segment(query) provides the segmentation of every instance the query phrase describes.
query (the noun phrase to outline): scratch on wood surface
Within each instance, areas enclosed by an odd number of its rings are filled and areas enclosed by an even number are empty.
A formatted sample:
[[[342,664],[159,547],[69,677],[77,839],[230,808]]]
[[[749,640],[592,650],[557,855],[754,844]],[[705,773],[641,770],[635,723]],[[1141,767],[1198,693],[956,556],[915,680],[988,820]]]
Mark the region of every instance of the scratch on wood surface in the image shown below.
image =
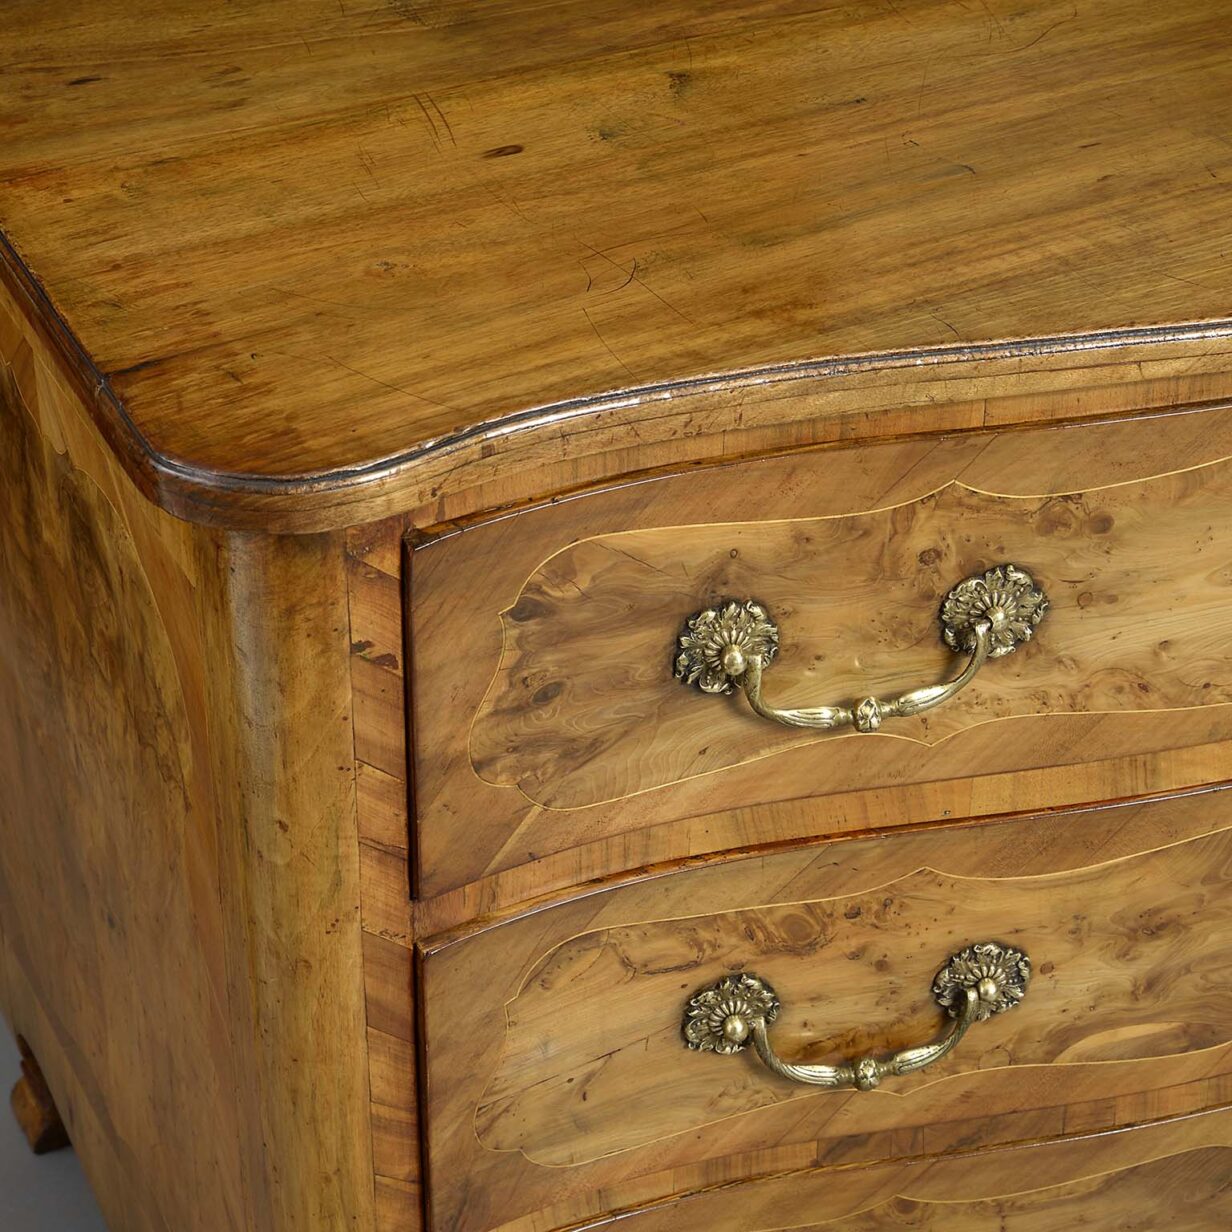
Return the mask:
[[[1163,277],[1183,284],[1192,286],[1204,290],[1212,290],[1215,289],[1202,282],[1195,279],[1179,276],[1162,270],[1158,271]]]
[[[513,198],[507,199],[490,186],[485,184],[482,189],[495,201],[524,222],[531,223],[532,220],[528,217]]]
[[[926,60],[924,67],[921,81],[917,98],[916,119],[921,116],[923,100],[927,85],[930,65],[930,61]]]
[[[430,95],[421,96],[417,93],[411,96],[419,108],[427,124],[432,142],[438,152],[442,152],[441,130],[435,117],[439,117],[452,144],[456,146],[456,141],[446,118]]]
[[[638,259],[634,257],[632,267],[629,271],[625,281],[619,287],[611,288],[603,294],[611,294],[622,290],[635,280],[637,275]]]
[[[372,383],[415,399],[435,407],[453,411],[457,408],[445,402],[425,396],[410,389],[374,376],[350,365],[329,354],[323,354],[318,357],[323,359]],[[279,349],[265,348],[265,354],[280,356],[309,367],[312,362],[306,357]],[[251,357],[255,360],[259,357],[255,351]]]
[[[425,396],[405,387],[389,382],[353,367],[330,355],[322,355],[325,359],[346,370],[364,379],[393,391],[398,392],[431,405],[451,410],[457,409],[448,404]]]
[[[989,41],[992,42],[992,30],[994,27],[1003,39],[1008,37],[1006,30],[1000,19],[993,12],[986,0],[981,0],[981,6],[988,17],[990,22],[989,35]]]
[[[439,118],[445,130],[452,145],[457,146],[457,142],[453,132],[452,127],[446,115],[431,94],[426,94],[425,97],[428,103]]]
[[[605,349],[630,377],[636,380],[636,375],[620,357],[605,339],[587,310],[583,307],[582,311],[595,335]]]
[[[627,269],[623,264],[610,256],[607,252],[595,248],[582,240],[584,247],[594,255],[599,257],[627,276],[625,282],[618,287],[610,289],[603,294],[610,294],[620,291],[633,282],[650,294],[671,311],[691,325],[696,325],[696,321],[681,310],[645,282],[638,273],[639,265],[638,259],[634,256],[631,269]],[[588,272],[588,292],[594,283]]]
[[[1035,46],[1055,30],[1077,19],[1079,14],[1076,5],[1069,16],[1054,23],[1028,42],[1019,47],[1008,49],[1011,53],[1023,51]]]
[[[939,323],[943,325],[953,334],[954,338],[960,342],[964,340],[962,336],[955,327],[933,310],[929,310],[929,315]]]

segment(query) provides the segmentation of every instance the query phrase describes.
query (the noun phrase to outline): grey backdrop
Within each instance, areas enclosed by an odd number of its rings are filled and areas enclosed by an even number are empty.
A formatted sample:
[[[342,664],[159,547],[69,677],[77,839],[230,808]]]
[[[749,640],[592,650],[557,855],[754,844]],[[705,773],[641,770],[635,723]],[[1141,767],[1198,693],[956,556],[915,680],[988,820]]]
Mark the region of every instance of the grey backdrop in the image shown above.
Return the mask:
[[[30,1151],[11,1113],[7,1096],[20,1074],[19,1054],[6,1026],[0,1020],[0,1228],[5,1232],[107,1232],[104,1223],[83,1176],[76,1155],[70,1149],[36,1158]]]

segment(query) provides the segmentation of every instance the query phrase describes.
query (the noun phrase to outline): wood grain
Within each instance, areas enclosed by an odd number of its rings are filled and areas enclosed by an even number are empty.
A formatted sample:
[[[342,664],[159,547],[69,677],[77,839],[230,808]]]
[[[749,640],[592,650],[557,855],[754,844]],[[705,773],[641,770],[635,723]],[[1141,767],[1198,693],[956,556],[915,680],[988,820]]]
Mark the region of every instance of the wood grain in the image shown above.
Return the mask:
[[[926,1102],[934,1085],[992,1069],[1168,1056],[1217,1047],[1232,1040],[1232,972],[1221,943],[1232,923],[1226,874],[1232,857],[1232,832],[1226,831],[1145,855],[1066,873],[1010,880],[962,876],[928,866],[899,879],[835,898],[644,922],[582,933],[541,956],[514,998],[507,1003],[504,1051],[475,1114],[479,1140],[490,1150],[516,1150],[544,1166],[571,1166],[814,1093],[770,1075],[754,1060],[684,1056],[679,1023],[688,996],[733,970],[748,970],[775,987],[784,1005],[772,1032],[777,1051],[795,1062],[835,1064],[870,1053],[886,1055],[938,1036],[948,1022],[931,997],[933,976],[951,954],[979,941],[997,940],[1028,953],[1035,967],[1027,999],[1012,1013],[974,1030],[946,1061],[887,1083],[887,1093],[904,1106]],[[614,1115],[626,1103],[637,1108],[636,1119]]]
[[[1226,948],[1231,699],[1225,668],[1232,341],[1227,295],[1231,4],[917,0],[822,7],[796,0],[638,6],[615,0],[197,3],[48,5],[6,5],[0,89],[0,1007],[35,1050],[110,1222],[131,1232],[556,1232],[621,1218],[643,1228],[836,1229],[1226,1224],[1227,1116],[1232,1080]],[[772,741],[724,709],[637,674],[576,669],[577,648],[646,660],[628,616],[748,583],[802,629],[775,668],[785,690],[931,677],[943,661],[916,621],[954,568],[988,561],[1025,530],[1064,598],[1045,641],[909,740]],[[755,954],[788,1000],[779,1041],[803,1056],[914,1041],[937,1024],[918,976],[972,931],[1012,929],[1041,961],[1029,1006],[896,1094],[783,1097],[753,1070],[667,1048],[686,987]],[[852,614],[886,593],[896,607],[857,648]],[[820,568],[844,581],[837,608],[799,585]]]
[[[8,117],[0,173],[5,265],[47,295],[41,306],[131,467],[152,494],[195,517],[227,519],[252,503],[272,518],[313,507],[334,526],[423,503],[434,484],[456,491],[512,428],[560,453],[566,420],[648,447],[704,430],[690,420],[716,414],[708,455],[812,364],[881,368],[968,356],[1008,359],[1096,344],[1110,330],[1149,345],[1154,327],[1226,318],[1230,83],[1226,3],[1038,0],[969,6],[926,0],[820,9],[801,0],[750,0],[702,13],[678,0],[643,15],[622,0],[419,4],[163,4],[156,23],[109,2],[64,21],[33,0],[8,5],[0,110]],[[1185,335],[1191,360],[1230,332],[1225,322]],[[746,370],[732,385],[692,380]]]
[[[1223,408],[1140,421],[955,435],[746,462],[594,494],[449,535],[415,550],[409,602],[416,655],[414,718],[420,892],[429,897],[559,852],[566,885],[659,858],[877,825],[1063,805],[1182,787],[1224,778],[1232,729],[1227,681],[1218,631],[1231,616],[1226,568],[1232,413]],[[1053,592],[1054,606],[1036,640],[1020,654],[991,664],[966,698],[874,737],[797,732],[754,718],[739,699],[704,698],[670,678],[671,654],[682,618],[726,593],[754,595],[776,612],[783,629],[783,651],[767,676],[766,694],[800,702],[829,701],[941,679],[952,661],[935,631],[938,599],[961,576],[1005,559],[1020,559]]]
[[[411,903],[402,594],[402,549],[400,527],[381,524],[348,532],[346,554],[348,633],[354,713],[360,897],[363,934],[363,972],[369,1056],[369,1076],[377,1232],[420,1232],[424,1196],[421,1187],[419,1094],[411,946],[413,930]]]
[[[330,535],[294,539],[216,534],[175,520],[149,504],[125,476],[33,331],[6,305],[0,308],[0,913],[0,1005],[38,1057],[107,1220],[133,1232],[287,1232],[315,1227],[365,1232],[374,1225],[373,1156],[361,971],[359,863],[342,541]]]
[[[1180,799],[850,841],[733,860],[620,885],[422,946],[432,1228],[556,1227],[692,1190],[796,1169],[862,1162],[1101,1129],[1209,1107],[1232,1100],[1232,1046],[1226,1042],[1229,1012],[1178,1009],[1173,1001],[1218,1003],[1227,988],[1219,884],[1227,878],[1226,791]],[[679,1017],[690,993],[732,968],[764,969],[785,1003],[776,1037],[787,1054],[829,1059],[854,1047],[891,1048],[928,1039],[938,1027],[926,985],[948,953],[973,940],[972,927],[1026,948],[1036,962],[1037,982],[1020,1010],[974,1030],[944,1066],[890,1092],[818,1092],[778,1082],[749,1061],[692,1054],[679,1042]],[[637,990],[656,988],[652,1006]]]
[[[343,545],[340,536],[267,537],[233,536],[226,539],[217,561],[227,583],[204,589],[210,714],[238,713],[242,721],[216,733],[218,778],[233,785],[217,799],[222,896],[233,968],[229,982],[236,1033],[244,1040],[237,1097],[261,1149],[245,1179],[266,1204],[257,1221],[279,1230],[318,1221],[363,1229],[373,1219],[371,1127],[364,1036],[363,956],[351,685],[345,637],[347,614]]]
[[[980,724],[1027,715],[1177,710],[1232,702],[1232,674],[1226,674],[1223,647],[1232,636],[1232,573],[1219,568],[1232,522],[1232,460],[1154,480],[1042,497],[1010,498],[952,484],[911,504],[835,519],[724,523],[621,533],[586,540],[552,557],[530,577],[505,613],[503,658],[471,729],[471,761],[481,779],[517,787],[534,802],[555,809],[583,808],[761,759],[827,736],[787,730],[754,716],[742,700],[728,704],[673,685],[669,662],[685,617],[727,596],[759,599],[780,624],[781,652],[766,675],[766,694],[781,706],[844,704],[867,694],[886,697],[954,675],[956,658],[940,639],[937,612],[949,586],[1009,559],[1025,566],[1048,595],[1052,607],[1037,637],[1011,658],[988,665],[960,697],[915,719],[889,721],[873,740],[912,740],[931,746]],[[1014,741],[1018,723],[1005,723],[1002,737]],[[756,508],[762,493],[747,493]]]
[[[906,1226],[922,1230],[947,1230],[951,1232],[981,1232],[994,1226],[1007,1232],[1047,1232],[1064,1225],[1119,1232],[1132,1228],[1180,1232],[1218,1232],[1232,1217],[1232,1190],[1227,1181],[1232,1149],[1218,1148],[1207,1151],[1196,1151],[1090,1180],[1040,1188],[1012,1196],[962,1201],[951,1197],[940,1200],[897,1198],[850,1217],[792,1226],[802,1229],[826,1227],[838,1232],[877,1232]],[[1025,1176],[1019,1184],[1032,1183]]]
[[[155,513],[130,489],[81,424],[75,401],[27,343],[13,318],[0,314],[3,392],[0,398],[0,648],[0,777],[0,912],[4,945],[2,989],[6,1016],[38,1055],[104,1213],[114,1224],[149,1232],[238,1228],[245,1222],[242,1119],[234,1105],[238,1061],[231,1047],[227,961],[210,755],[196,720],[205,711],[200,629],[190,629],[198,566],[189,529]]]
[[[727,1191],[700,1194],[630,1214],[626,1222],[637,1232],[671,1232],[686,1225],[722,1232],[778,1232],[824,1228],[837,1232],[886,1232],[890,1229],[957,1229],[961,1232],[1048,1232],[1079,1227],[1097,1232],[1213,1232],[1226,1226],[1229,1216],[1230,1112],[1226,1109],[1162,1122],[1121,1133],[1102,1134],[1049,1144],[983,1152],[954,1159],[928,1159],[875,1167],[796,1174],[743,1187],[736,1196]]]

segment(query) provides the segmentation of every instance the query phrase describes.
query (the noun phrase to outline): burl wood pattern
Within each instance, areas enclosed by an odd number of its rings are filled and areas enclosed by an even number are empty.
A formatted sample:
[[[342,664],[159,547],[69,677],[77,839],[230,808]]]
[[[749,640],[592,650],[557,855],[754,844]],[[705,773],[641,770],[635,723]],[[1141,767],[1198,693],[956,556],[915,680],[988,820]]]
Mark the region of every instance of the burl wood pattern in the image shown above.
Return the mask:
[[[1007,1197],[969,1201],[948,1198],[936,1202],[899,1198],[852,1217],[795,1225],[802,1232],[824,1227],[835,1232],[887,1232],[905,1227],[927,1232],[984,1232],[995,1227],[1000,1232],[1052,1232],[1061,1227],[1078,1227],[1099,1232],[1220,1232],[1232,1219],[1232,1185],[1229,1181],[1232,1149],[1216,1148],[1154,1163],[1092,1180],[1045,1188]]]
[[[425,946],[423,977],[432,1228],[555,1227],[686,1191],[797,1169],[929,1154],[1112,1127],[1207,1108],[1232,1100],[1227,906],[1230,864],[1226,790],[1156,802],[856,840],[723,862],[626,884]],[[750,969],[772,981],[784,1004],[773,1035],[783,1055],[821,1061],[843,1058],[856,1049],[890,1050],[931,1039],[943,1022],[928,992],[934,972],[951,952],[985,937],[1020,946],[1034,959],[1035,979],[1023,1006],[972,1030],[954,1054],[934,1068],[867,1093],[819,1091],[774,1079],[751,1058],[689,1053],[678,1034],[683,1005],[692,992],[730,970]]]
[[[627,1217],[643,1227],[775,1230],[806,1219],[936,1222],[939,1202],[968,1222],[1095,1221],[1175,1198],[1160,1161],[1186,1159],[1176,1209],[1223,1217],[1210,1169],[1227,1135],[1191,1112],[1232,1100],[1220,987],[1198,1004],[1225,910],[1198,897],[1224,873],[1179,856],[1223,841],[1222,795],[1160,796],[1228,777],[1232,721],[1222,704],[1223,506],[1178,477],[1171,497],[1056,528],[1098,552],[1149,513],[1158,536],[1181,508],[1192,520],[1132,596],[1158,624],[1128,670],[1083,645],[1079,686],[1050,681],[1046,712],[969,725],[939,741],[795,742],[697,772],[697,740],[638,758],[560,732],[595,720],[562,691],[553,725],[525,724],[515,688],[470,728],[503,668],[500,617],[551,557],[575,565],[601,538],[757,518],[869,521],[959,483],[1021,505],[1215,466],[1232,454],[1232,322],[1227,317],[1229,67],[1224,3],[906,0],[818,8],[812,0],[346,3],[324,0],[77,8],[18,0],[6,6],[0,100],[0,1004],[37,1050],[109,1220],[128,1232],[419,1232],[546,1232]],[[677,952],[700,917],[730,950],[738,923],[808,960],[824,926],[872,928],[872,886],[899,886],[914,967],[959,886],[1048,878],[1039,900],[1071,907],[1085,878],[1120,892],[1132,920],[1092,910],[1060,931],[1061,965],[1103,988],[1118,961],[1146,973],[1068,1025],[901,1095],[757,1102],[681,1131],[661,1101],[650,1141],[631,1106],[601,1126],[588,1103],[610,1105],[601,1071],[575,1097],[526,1034],[542,1022],[563,1059],[572,1043],[544,972],[568,967],[588,1010],[603,970],[578,966],[598,936],[638,968],[620,986],[681,980],[636,966],[652,953],[695,974],[708,960]],[[908,624],[880,629],[894,668],[866,650],[873,675],[938,665]],[[1173,647],[1156,586],[1181,580],[1178,612],[1207,608],[1208,628]],[[579,570],[617,634],[582,638],[610,652],[630,624],[603,568]],[[992,1144],[1062,1136],[1024,1166],[1050,1195],[1026,1194]],[[926,1027],[905,977],[886,1004],[894,1031]],[[1135,860],[1169,889],[1167,918],[1138,883],[1113,882]],[[1150,795],[1151,803],[1057,818],[1032,811]],[[508,644],[535,675],[562,641]],[[779,927],[806,901],[814,932],[797,943]],[[897,826],[894,842],[817,842]]]
[[[967,1200],[950,1196],[934,1200],[897,1197],[851,1216],[792,1223],[793,1232],[812,1232],[824,1228],[833,1232],[892,1232],[906,1228],[921,1232],[1051,1232],[1064,1228],[1080,1228],[1096,1232],[1223,1232],[1232,1220],[1232,1148],[1224,1147],[1195,1151],[1096,1178],[1046,1187],[1037,1187],[1038,1179],[1025,1174],[1018,1183],[1032,1186],[1031,1190],[1002,1197]],[[764,1232],[743,1224],[747,1232]]]
[[[1232,1215],[1232,1113],[1226,1109],[1161,1122],[1126,1132],[1083,1137],[1063,1142],[870,1167],[797,1173],[727,1190],[688,1196],[627,1214],[624,1223],[635,1232],[678,1232],[683,1228],[722,1232],[815,1232],[887,1232],[911,1228],[917,1232],[1068,1232],[1079,1228],[1095,1232],[1222,1232]]]
[[[82,407],[8,300],[0,303],[0,791],[0,1005],[39,1058],[108,1221],[132,1232],[283,1232],[373,1225],[373,1168],[363,1008],[352,734],[342,542],[323,536],[292,540],[216,535],[173,520],[141,497],[90,426]]]
[[[156,20],[137,21],[126,5],[94,6],[88,22],[60,23],[53,8],[30,0],[6,6],[0,224],[93,360],[138,428],[134,465],[161,499],[222,520],[257,505],[270,517],[327,510],[333,525],[403,510],[490,467],[516,472],[545,455],[613,449],[599,470],[618,470],[620,450],[657,449],[661,461],[730,455],[743,431],[779,413],[805,437],[814,407],[775,405],[794,377],[846,368],[999,353],[979,343],[1104,330],[1226,318],[1232,83],[1225,0],[983,0],[905,0],[820,7],[812,0],[746,0],[720,5],[620,0],[402,0],[362,5],[325,0],[159,5]],[[717,398],[698,375],[767,367]],[[583,397],[608,394],[583,432],[562,430]],[[999,354],[1023,358],[1050,344],[1031,343]]]
[[[936,615],[949,585],[1008,559],[1023,564],[1048,594],[1052,608],[1036,638],[1011,658],[989,664],[957,699],[914,719],[888,721],[873,741],[911,739],[931,746],[981,723],[1026,715],[1174,710],[1232,702],[1232,680],[1223,650],[1232,638],[1232,574],[1223,561],[1232,544],[1232,461],[1139,483],[1033,498],[1012,498],[979,492],[957,483],[909,505],[832,519],[714,524],[622,533],[586,540],[549,559],[528,581],[505,614],[505,654],[471,732],[471,761],[482,779],[519,788],[534,802],[555,809],[590,806],[763,758],[827,736],[789,731],[751,715],[741,702],[722,704],[673,684],[669,665],[683,618],[725,596],[754,597],[766,605],[780,626],[781,652],[766,675],[765,692],[779,706],[838,704],[866,695],[888,696],[954,675],[956,658],[941,642]],[[1019,724],[1005,723],[1000,738],[1016,742]],[[765,766],[768,792],[775,790],[773,764]]]
[[[921,1072],[886,1081],[889,1094],[923,1102],[934,1083],[999,1067],[1134,1059],[1201,1050],[1232,1041],[1232,965],[1224,940],[1232,931],[1232,830],[1144,855],[1052,876],[1002,880],[962,877],[932,867],[840,898],[646,922],[582,933],[543,956],[506,1009],[507,1029],[501,1060],[476,1113],[479,1140],[492,1150],[520,1150],[536,1164],[572,1165],[815,1092],[772,1076],[748,1054],[740,1059],[681,1056],[681,986],[686,977],[700,989],[732,970],[752,971],[775,987],[784,1005],[772,1034],[779,1055],[806,1063],[837,1063],[870,1052],[887,1054],[938,1036],[948,1021],[931,996],[932,978],[951,953],[979,940],[997,939],[1030,955],[1036,969],[1023,1005],[972,1032],[951,1056]],[[612,1115],[626,1100],[638,1107],[635,1119]]]
[[[1222,649],[1232,628],[1232,591],[1226,561],[1232,502],[1232,411],[1216,409],[1155,419],[895,442],[740,463],[597,494],[446,537],[415,552],[410,597],[417,662],[414,713],[420,889],[429,895],[560,852],[561,881],[579,880],[653,859],[875,825],[1061,805],[1197,784],[1227,775],[1232,689]],[[756,718],[739,698],[704,697],[671,678],[672,649],[684,617],[726,594],[757,596],[780,619],[783,650],[765,678],[768,696],[798,704],[828,702],[940,680],[954,665],[936,630],[939,599],[961,577],[1007,558],[1033,570],[1054,601],[1034,643],[990,665],[966,694],[925,717],[888,723],[877,736],[799,732]]]

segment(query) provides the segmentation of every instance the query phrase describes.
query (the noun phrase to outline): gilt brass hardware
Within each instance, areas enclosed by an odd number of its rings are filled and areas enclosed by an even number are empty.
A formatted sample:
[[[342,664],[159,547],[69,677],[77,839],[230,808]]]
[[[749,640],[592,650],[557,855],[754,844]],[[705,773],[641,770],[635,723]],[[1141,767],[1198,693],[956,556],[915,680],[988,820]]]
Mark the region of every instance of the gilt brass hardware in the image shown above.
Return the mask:
[[[682,1029],[688,1048],[728,1055],[745,1050],[751,1042],[761,1061],[774,1073],[791,1081],[832,1089],[854,1088],[868,1091],[878,1086],[883,1078],[910,1073],[932,1064],[952,1051],[972,1025],[1015,1007],[1025,996],[1030,976],[1030,960],[1023,952],[994,942],[980,942],[952,956],[935,977],[932,990],[936,1001],[955,1021],[935,1042],[897,1052],[884,1060],[868,1055],[838,1066],[793,1064],[778,1057],[769,1039],[768,1028],[777,1017],[781,1002],[767,982],[749,973],[732,974],[696,993],[687,1003]]]
[[[915,715],[946,702],[967,686],[987,660],[1005,656],[1030,639],[1049,607],[1048,599],[1025,569],[1008,563],[962,581],[949,592],[940,608],[941,637],[947,646],[968,658],[959,672],[945,683],[913,689],[892,700],[865,697],[848,706],[823,706],[799,709],[778,708],[762,697],[762,672],[773,661],[779,646],[779,630],[766,608],[753,600],[728,600],[690,616],[678,640],[674,675],[684,683],[708,693],[731,693],[738,684],[756,714],[784,725],[827,730],[853,726],[860,732],[875,732],[885,718]]]

